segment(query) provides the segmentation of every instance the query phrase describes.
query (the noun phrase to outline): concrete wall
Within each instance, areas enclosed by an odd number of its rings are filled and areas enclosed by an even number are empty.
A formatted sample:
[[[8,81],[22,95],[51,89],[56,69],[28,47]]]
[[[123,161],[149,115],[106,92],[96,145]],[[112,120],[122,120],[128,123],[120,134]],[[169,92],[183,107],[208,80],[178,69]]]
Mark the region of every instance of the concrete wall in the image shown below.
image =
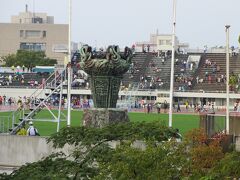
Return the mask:
[[[47,138],[42,137],[38,137],[18,136],[0,135],[0,171],[1,172],[10,172],[15,168],[19,166],[23,165],[27,163],[35,162],[49,155],[53,152],[56,152],[60,150],[53,149],[52,144],[47,144],[46,139]],[[236,137],[236,150],[240,152],[240,137]],[[71,148],[70,146],[66,146],[61,150],[67,154],[71,153]],[[143,144],[140,142],[135,142],[134,146],[142,148],[144,148]],[[112,142],[109,144],[113,147],[116,147],[117,142]],[[5,168],[1,168],[2,167],[7,167],[7,169]],[[9,171],[9,167],[12,169]]]
[[[46,138],[42,137],[17,136],[4,135],[0,135],[0,166],[8,166],[12,167],[24,165],[26,163],[36,162],[49,155],[53,152],[57,152],[61,150],[59,149],[55,149],[52,147],[52,143],[47,144]],[[71,150],[70,146],[65,145],[63,149],[61,149],[64,153],[68,154],[72,151]]]

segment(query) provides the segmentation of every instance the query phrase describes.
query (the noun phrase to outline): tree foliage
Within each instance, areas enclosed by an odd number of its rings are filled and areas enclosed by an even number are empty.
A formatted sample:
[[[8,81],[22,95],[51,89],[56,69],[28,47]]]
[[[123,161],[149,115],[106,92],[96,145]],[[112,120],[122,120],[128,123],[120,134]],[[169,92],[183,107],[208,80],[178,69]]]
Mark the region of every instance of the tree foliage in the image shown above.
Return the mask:
[[[234,152],[230,153],[227,153],[223,159],[210,171],[209,176],[208,174],[209,179],[239,179],[240,177],[240,152]]]
[[[232,74],[229,78],[229,85],[234,86],[238,83],[238,79],[237,75]]]
[[[62,148],[67,144],[74,147],[72,153],[67,155],[60,153],[54,154],[38,162],[25,165],[8,176],[2,174],[2,179],[69,179],[157,179],[210,179],[214,178],[220,179],[221,171],[225,172],[224,177],[240,177],[239,162],[239,153],[228,154],[224,157],[219,141],[214,139],[210,141],[202,130],[193,130],[187,135],[182,143],[177,143],[174,139],[178,137],[177,131],[167,127],[158,122],[147,122],[135,123],[131,122],[127,123],[111,125],[103,128],[77,127],[65,128],[60,131],[49,138],[48,141],[52,143],[55,148]],[[233,176],[227,172],[232,172]]]
[[[191,169],[190,171],[194,178],[199,178],[203,176],[208,173],[211,168],[213,168],[216,163],[224,157],[224,156],[221,145],[220,144],[220,139],[209,139],[205,133],[203,129],[195,129],[191,131],[186,135],[186,144],[190,147],[189,151],[190,159],[191,157],[190,164]]]
[[[16,54],[12,54],[2,57],[3,62],[5,62],[5,66],[9,67],[14,66],[22,66],[29,67],[30,65],[33,67],[38,65],[45,66],[51,66],[55,64],[57,64],[57,60],[53,59],[47,58],[45,52],[41,51],[36,52],[34,51],[18,50]]]

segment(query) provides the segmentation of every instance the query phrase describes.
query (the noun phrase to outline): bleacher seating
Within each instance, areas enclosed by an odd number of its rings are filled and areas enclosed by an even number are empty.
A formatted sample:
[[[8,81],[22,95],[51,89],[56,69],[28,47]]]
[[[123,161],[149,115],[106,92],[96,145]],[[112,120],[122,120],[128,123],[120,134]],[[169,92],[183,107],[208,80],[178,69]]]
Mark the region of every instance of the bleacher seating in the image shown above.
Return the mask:
[[[205,63],[203,63],[202,64],[200,68],[199,66],[199,72],[196,76],[195,79],[198,75],[199,79],[203,79],[203,82],[201,83],[196,83],[195,87],[194,85],[194,90],[199,90],[217,92],[226,91],[226,84],[225,80],[226,70],[226,54],[222,53],[209,53],[204,56],[204,62],[205,62],[207,58],[209,61],[210,59],[211,63],[216,63],[216,65],[220,67],[220,70],[213,73],[213,67],[211,66],[206,66]],[[237,61],[238,57],[236,56],[232,57],[230,57],[230,68],[229,72],[231,73],[232,72],[236,74],[239,74],[240,72],[239,68],[240,66],[240,62]],[[218,82],[217,78],[220,78],[221,80],[221,76],[224,76],[224,81],[220,80],[220,82]],[[207,71],[208,76],[211,76],[211,78],[208,78],[206,74]]]
[[[49,74],[47,73],[42,74],[36,73],[23,73],[19,74],[13,73],[0,73],[0,80],[3,81],[7,82],[10,75],[12,76],[12,83],[9,84],[7,83],[2,84],[2,86],[10,86],[14,87],[21,86],[30,87],[32,86],[28,83],[31,81],[37,81],[39,86],[42,82],[44,78],[46,80],[49,76]],[[22,77],[21,77],[23,74],[24,79],[25,80],[21,81]]]
[[[170,57],[165,59],[163,64],[162,59],[164,58],[162,57],[158,57],[154,56],[150,61],[150,65],[149,63],[147,67],[146,65],[146,74],[141,74],[147,78],[147,86],[145,87],[152,89],[158,89],[165,90],[169,89],[170,85],[170,79],[171,59]]]
[[[218,81],[218,77],[224,76],[225,79],[226,71],[226,53],[209,53],[205,54],[201,53],[177,54],[176,52],[175,56],[174,75],[174,89],[176,90],[187,91],[191,90],[195,91],[216,92],[226,92],[226,84],[225,80]],[[171,56],[167,57],[163,64],[162,59],[164,57],[159,57],[152,53],[144,53],[136,52],[132,60],[133,64],[128,72],[124,74],[122,82],[123,87],[130,89],[133,84],[136,88],[139,83],[139,89],[150,89],[169,90],[170,86],[171,60]],[[37,80],[40,85],[43,79],[46,79],[50,76],[46,74],[41,75],[34,73],[23,73],[24,77],[24,82],[22,83],[20,79],[13,78],[12,83],[8,86],[26,86],[31,87],[28,82],[32,80]],[[230,68],[229,72],[237,75],[240,74],[240,58],[238,55],[230,57]],[[189,69],[189,64],[185,66],[183,62],[187,62],[189,55],[195,55],[200,55],[201,57],[197,68]],[[214,63],[221,68],[213,72],[213,66],[210,65],[208,66],[205,65],[206,59],[210,60],[213,65]],[[17,74],[13,73],[0,73],[0,81],[7,78],[10,74],[14,77]],[[192,85],[193,86],[189,87],[187,81],[191,80]],[[144,81],[140,78],[144,77]],[[182,89],[178,87],[185,87]],[[208,72],[207,77],[206,72]],[[203,80],[203,82],[199,81]]]
[[[153,55],[149,53],[135,53],[133,59],[132,58],[133,65],[133,69],[131,69],[126,73],[124,74],[122,82],[123,84],[123,86],[128,87],[129,85],[130,84],[141,81],[140,80],[140,76],[143,74],[145,74],[146,68],[148,65],[150,61],[154,55]]]

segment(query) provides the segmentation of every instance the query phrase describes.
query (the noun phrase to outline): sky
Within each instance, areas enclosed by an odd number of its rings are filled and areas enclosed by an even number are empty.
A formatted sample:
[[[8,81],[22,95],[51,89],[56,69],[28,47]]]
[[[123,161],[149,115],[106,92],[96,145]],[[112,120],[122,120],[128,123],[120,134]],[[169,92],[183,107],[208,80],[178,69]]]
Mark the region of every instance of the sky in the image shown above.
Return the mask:
[[[150,33],[155,33],[158,28],[159,34],[172,34],[173,0],[100,0],[72,0],[72,41],[86,43],[90,45],[99,47],[106,46],[113,44],[117,44],[121,47],[130,46],[135,42],[144,41],[148,41]],[[240,0],[177,0],[176,17],[176,34],[181,42],[189,43],[191,48],[203,48],[204,44],[209,47],[218,46],[225,46],[226,38],[225,25],[231,25],[230,30],[230,45],[238,46],[238,37],[240,33],[240,26],[238,14],[240,5]],[[45,12],[50,16],[55,16],[55,23],[64,24],[68,24],[68,0],[0,0],[1,4],[0,9],[0,22],[10,22],[11,15],[15,15],[25,10],[25,4],[29,5],[29,11],[41,12]]]

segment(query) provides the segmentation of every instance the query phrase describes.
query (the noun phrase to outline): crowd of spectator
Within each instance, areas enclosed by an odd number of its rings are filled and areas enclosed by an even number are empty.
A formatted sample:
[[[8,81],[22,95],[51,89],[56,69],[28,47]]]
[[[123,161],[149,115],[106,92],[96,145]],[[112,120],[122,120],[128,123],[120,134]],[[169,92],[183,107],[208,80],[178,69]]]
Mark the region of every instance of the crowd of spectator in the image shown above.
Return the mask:
[[[24,96],[20,96],[16,98],[15,97],[11,97],[4,95],[0,95],[0,107],[4,107],[2,106],[8,107],[13,106],[16,108],[20,108],[24,106],[26,108],[35,108],[41,101],[41,99],[39,98],[30,97]],[[80,96],[72,95],[71,102],[71,107],[74,108],[88,108],[93,107],[93,100],[86,97]],[[60,101],[59,95],[52,95],[49,99],[45,101],[45,104],[51,108],[57,108],[59,105],[60,102],[63,108],[67,108],[67,97],[64,97],[64,95]]]
[[[10,106],[16,103],[16,99],[12,97],[9,97],[5,95],[0,95],[0,105],[9,105]]]
[[[8,73],[1,73],[0,76],[0,86],[19,86],[36,87],[40,85],[44,80],[46,76],[44,76],[37,74],[26,74]]]
[[[204,77],[200,78],[199,77],[198,75],[196,78],[196,83],[209,83],[207,84],[216,83],[226,83],[226,75],[222,73],[221,72],[221,67],[216,62],[209,59],[207,59],[205,60],[204,69]]]
[[[139,88],[142,89],[162,89],[167,88],[168,85],[169,87],[169,81],[166,81],[165,78],[162,78],[163,74],[162,70],[163,68],[167,68],[166,62],[169,61],[170,61],[171,56],[171,52],[169,51],[165,52],[159,51],[161,52],[155,53],[157,56],[158,57],[151,59],[147,67],[147,72],[146,70],[144,75],[143,73],[140,77]]]
[[[79,70],[73,73],[73,77],[71,87],[76,88],[82,88],[89,89],[90,87],[89,79],[87,74],[83,71],[81,70]]]
[[[140,78],[139,89],[154,89],[163,87],[164,83],[160,77],[158,76],[154,77],[156,76],[152,76],[148,75],[149,76],[144,75],[146,76],[141,76]]]

